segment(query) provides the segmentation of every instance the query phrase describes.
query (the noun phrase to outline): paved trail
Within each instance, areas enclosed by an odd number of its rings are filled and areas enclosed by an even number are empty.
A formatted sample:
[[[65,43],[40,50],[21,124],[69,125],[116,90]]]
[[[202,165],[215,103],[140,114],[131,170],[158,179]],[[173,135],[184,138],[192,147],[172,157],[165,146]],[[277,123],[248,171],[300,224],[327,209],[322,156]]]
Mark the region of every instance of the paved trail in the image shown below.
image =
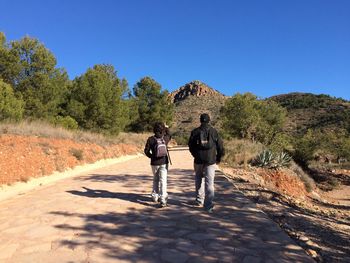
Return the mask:
[[[214,214],[207,214],[200,208],[193,207],[191,203],[194,193],[194,185],[192,165],[192,159],[187,151],[172,151],[173,164],[169,172],[169,206],[161,209],[155,207],[149,197],[152,181],[149,163],[147,157],[142,157],[70,178],[0,203],[0,262],[46,262],[102,262],[263,262],[314,262],[311,258],[298,246],[273,222],[264,214],[258,210],[219,173],[216,178],[216,205]]]

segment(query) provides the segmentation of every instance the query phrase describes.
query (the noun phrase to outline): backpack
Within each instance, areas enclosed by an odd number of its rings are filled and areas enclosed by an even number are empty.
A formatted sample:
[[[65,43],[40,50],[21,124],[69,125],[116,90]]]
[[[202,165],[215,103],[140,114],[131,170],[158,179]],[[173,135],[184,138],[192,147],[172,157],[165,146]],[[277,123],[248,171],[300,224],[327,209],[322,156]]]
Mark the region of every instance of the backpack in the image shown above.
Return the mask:
[[[210,134],[209,129],[200,129],[199,136],[197,137],[199,137],[197,141],[197,145],[203,150],[207,150],[213,148],[215,144],[213,139],[211,135]]]
[[[161,138],[153,137],[156,139],[155,152],[155,157],[159,158],[162,157],[167,156],[167,147],[165,141],[163,137]]]

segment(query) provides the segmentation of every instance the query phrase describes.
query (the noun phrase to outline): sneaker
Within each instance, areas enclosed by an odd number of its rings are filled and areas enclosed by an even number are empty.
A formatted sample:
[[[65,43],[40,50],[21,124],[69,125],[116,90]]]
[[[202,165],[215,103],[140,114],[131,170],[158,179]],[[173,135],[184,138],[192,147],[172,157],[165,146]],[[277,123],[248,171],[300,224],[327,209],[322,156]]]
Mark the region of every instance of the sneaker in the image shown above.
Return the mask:
[[[154,203],[158,203],[159,201],[159,197],[156,195],[152,195],[152,200]]]
[[[194,206],[198,207],[202,207],[203,206],[203,202],[202,204],[201,202],[196,200],[194,203]]]
[[[206,211],[207,212],[211,214],[215,211],[214,210],[213,207],[209,207],[211,208],[207,208],[205,209]]]
[[[167,203],[165,202],[160,202],[159,207],[159,208],[163,208],[167,206]]]

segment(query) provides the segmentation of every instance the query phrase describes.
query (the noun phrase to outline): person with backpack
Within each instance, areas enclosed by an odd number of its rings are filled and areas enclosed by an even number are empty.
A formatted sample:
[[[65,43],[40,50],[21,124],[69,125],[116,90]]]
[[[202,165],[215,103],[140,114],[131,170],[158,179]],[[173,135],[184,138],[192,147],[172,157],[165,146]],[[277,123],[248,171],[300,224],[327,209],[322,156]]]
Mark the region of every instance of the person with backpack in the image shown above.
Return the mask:
[[[160,122],[156,122],[153,127],[154,135],[148,138],[144,149],[144,153],[151,159],[151,165],[153,176],[153,186],[151,195],[154,202],[159,202],[159,206],[163,207],[167,206],[167,201],[168,197],[167,190],[167,180],[168,164],[169,162],[167,145],[171,139],[171,136],[168,128],[166,128],[164,124]]]
[[[204,206],[204,208],[207,212],[212,213],[214,206],[213,202],[214,196],[214,181],[216,165],[220,163],[221,159],[224,154],[224,150],[223,143],[216,129],[209,124],[210,118],[206,112],[200,115],[201,126],[192,131],[188,142],[189,150],[194,158],[195,182],[196,198],[194,203],[198,206]]]

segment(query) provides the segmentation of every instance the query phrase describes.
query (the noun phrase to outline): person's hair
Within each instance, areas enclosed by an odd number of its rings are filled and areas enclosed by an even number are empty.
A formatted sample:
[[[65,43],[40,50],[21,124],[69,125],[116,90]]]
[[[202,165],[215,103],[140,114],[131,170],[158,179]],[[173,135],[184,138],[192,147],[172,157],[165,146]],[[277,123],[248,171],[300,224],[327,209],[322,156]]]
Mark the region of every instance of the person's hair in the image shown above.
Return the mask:
[[[165,127],[163,123],[161,122],[156,122],[153,127],[153,132],[156,133],[160,133],[160,134],[164,133],[165,129]]]
[[[204,113],[200,115],[200,122],[203,123],[209,123],[210,119],[210,116],[206,113]]]

